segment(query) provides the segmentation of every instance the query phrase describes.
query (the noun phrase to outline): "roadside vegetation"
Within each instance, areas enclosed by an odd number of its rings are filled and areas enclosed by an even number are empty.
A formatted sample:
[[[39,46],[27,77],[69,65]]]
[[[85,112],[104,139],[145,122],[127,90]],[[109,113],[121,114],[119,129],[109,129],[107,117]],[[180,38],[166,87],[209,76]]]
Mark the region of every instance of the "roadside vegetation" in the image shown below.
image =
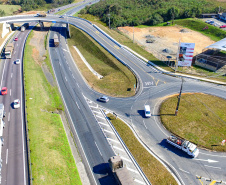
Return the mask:
[[[177,183],[173,177],[160,162],[149,153],[140,143],[136,138],[133,133],[130,129],[124,122],[119,119],[117,119],[111,114],[107,115],[117,131],[124,142],[130,151],[149,180],[153,185],[160,185],[158,184],[164,185],[169,184],[173,185],[174,184],[176,185]]]
[[[39,185],[50,184],[81,184],[81,181],[71,151],[64,128],[62,124],[60,114],[64,109],[63,103],[58,91],[57,86],[52,86],[47,80],[43,72],[41,67],[44,63],[48,66],[51,66],[49,60],[48,54],[45,55],[46,59],[43,61],[38,61],[33,58],[37,50],[34,46],[30,44],[31,39],[35,36],[35,31],[32,31],[28,38],[24,54],[24,67],[26,102],[26,106],[29,135],[29,145],[31,153],[30,154],[32,166],[31,165],[32,172],[33,184]],[[53,71],[49,69],[51,73]]]
[[[0,17],[5,16],[13,15],[14,13],[20,11],[21,7],[22,6],[16,5],[1,5],[0,3]]]
[[[135,93],[134,89],[134,85],[136,85],[136,78],[132,72],[125,66],[109,53],[101,46],[95,41],[87,34],[71,25],[70,28],[71,37],[68,41],[71,53],[79,68],[89,85],[96,90],[100,92],[108,95],[120,97],[133,96]],[[87,61],[92,67],[96,72],[103,76],[103,78],[99,79],[88,69],[84,63],[77,54],[73,46],[76,46],[80,51]]]
[[[221,98],[210,95],[204,94],[192,93],[187,94],[182,94],[180,102],[179,111],[177,116],[174,116],[178,100],[176,95],[165,100],[161,106],[160,111],[161,120],[167,130],[200,146],[213,150],[218,151],[222,151],[226,152],[226,146],[222,146],[221,143],[225,138],[226,134],[226,100]]]

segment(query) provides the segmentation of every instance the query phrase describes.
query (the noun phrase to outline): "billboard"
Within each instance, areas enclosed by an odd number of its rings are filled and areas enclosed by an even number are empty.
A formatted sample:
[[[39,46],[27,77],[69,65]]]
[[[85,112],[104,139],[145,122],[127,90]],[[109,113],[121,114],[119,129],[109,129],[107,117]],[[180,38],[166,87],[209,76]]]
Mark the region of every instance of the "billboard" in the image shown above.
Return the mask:
[[[180,43],[179,53],[178,62],[178,66],[191,66],[193,55],[194,51],[195,43]]]

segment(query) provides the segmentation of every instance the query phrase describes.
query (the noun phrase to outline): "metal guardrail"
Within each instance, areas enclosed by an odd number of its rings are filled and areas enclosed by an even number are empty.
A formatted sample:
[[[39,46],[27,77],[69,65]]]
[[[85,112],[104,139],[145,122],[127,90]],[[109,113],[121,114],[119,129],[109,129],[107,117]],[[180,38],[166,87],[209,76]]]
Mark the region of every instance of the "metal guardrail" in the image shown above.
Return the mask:
[[[146,183],[146,184],[151,185],[151,183],[146,176],[142,170],[139,165],[136,161],[131,153],[124,142],[121,138],[120,136],[112,124],[109,120],[110,119],[106,119],[114,133],[122,145],[128,155],[135,166],[141,175],[143,179]],[[107,117],[104,111],[101,108],[100,112],[101,111],[103,115],[107,118]]]

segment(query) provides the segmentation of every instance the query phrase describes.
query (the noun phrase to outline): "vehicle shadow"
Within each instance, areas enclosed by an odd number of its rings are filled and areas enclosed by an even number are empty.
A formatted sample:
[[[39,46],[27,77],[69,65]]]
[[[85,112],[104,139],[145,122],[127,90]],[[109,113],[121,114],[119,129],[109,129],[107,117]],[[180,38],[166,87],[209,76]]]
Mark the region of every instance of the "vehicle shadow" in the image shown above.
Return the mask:
[[[102,163],[100,164],[99,164],[93,167],[93,172],[96,174],[100,174],[101,177],[98,179],[100,184],[102,185],[106,185],[106,184],[110,185],[114,185],[117,184],[117,183],[112,172],[110,168],[109,163]]]
[[[137,110],[137,112],[142,118],[146,118],[145,115],[144,110]]]
[[[179,149],[168,143],[167,142],[167,141],[168,140],[164,139],[158,144],[161,146],[171,152],[174,153],[179,156],[184,158],[188,158],[192,159],[192,157],[191,157],[183,151]]]

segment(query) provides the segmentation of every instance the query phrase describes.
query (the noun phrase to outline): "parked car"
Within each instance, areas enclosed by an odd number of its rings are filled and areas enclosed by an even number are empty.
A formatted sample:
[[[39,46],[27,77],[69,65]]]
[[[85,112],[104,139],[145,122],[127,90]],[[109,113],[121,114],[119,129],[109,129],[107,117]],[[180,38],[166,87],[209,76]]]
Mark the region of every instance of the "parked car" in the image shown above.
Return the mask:
[[[103,96],[99,98],[99,101],[104,102],[105,102],[105,103],[109,101],[109,98],[107,96]]]
[[[215,22],[214,21],[210,21],[209,24],[213,25]]]
[[[226,28],[226,25],[222,25],[222,26],[219,27],[221,28]]]
[[[21,100],[18,99],[14,100],[13,105],[14,109],[21,107],[20,106],[20,101]]]
[[[3,95],[6,95],[7,93],[7,87],[3,87],[1,91],[2,96]]]
[[[15,64],[20,64],[20,59],[17,59],[15,62]]]
[[[150,116],[151,118],[150,106],[149,105],[145,105],[144,107],[145,117],[149,118]]]
[[[18,41],[18,39],[19,38],[15,37],[14,41]]]
[[[206,21],[204,22],[207,23],[208,23],[212,20],[208,20]]]

